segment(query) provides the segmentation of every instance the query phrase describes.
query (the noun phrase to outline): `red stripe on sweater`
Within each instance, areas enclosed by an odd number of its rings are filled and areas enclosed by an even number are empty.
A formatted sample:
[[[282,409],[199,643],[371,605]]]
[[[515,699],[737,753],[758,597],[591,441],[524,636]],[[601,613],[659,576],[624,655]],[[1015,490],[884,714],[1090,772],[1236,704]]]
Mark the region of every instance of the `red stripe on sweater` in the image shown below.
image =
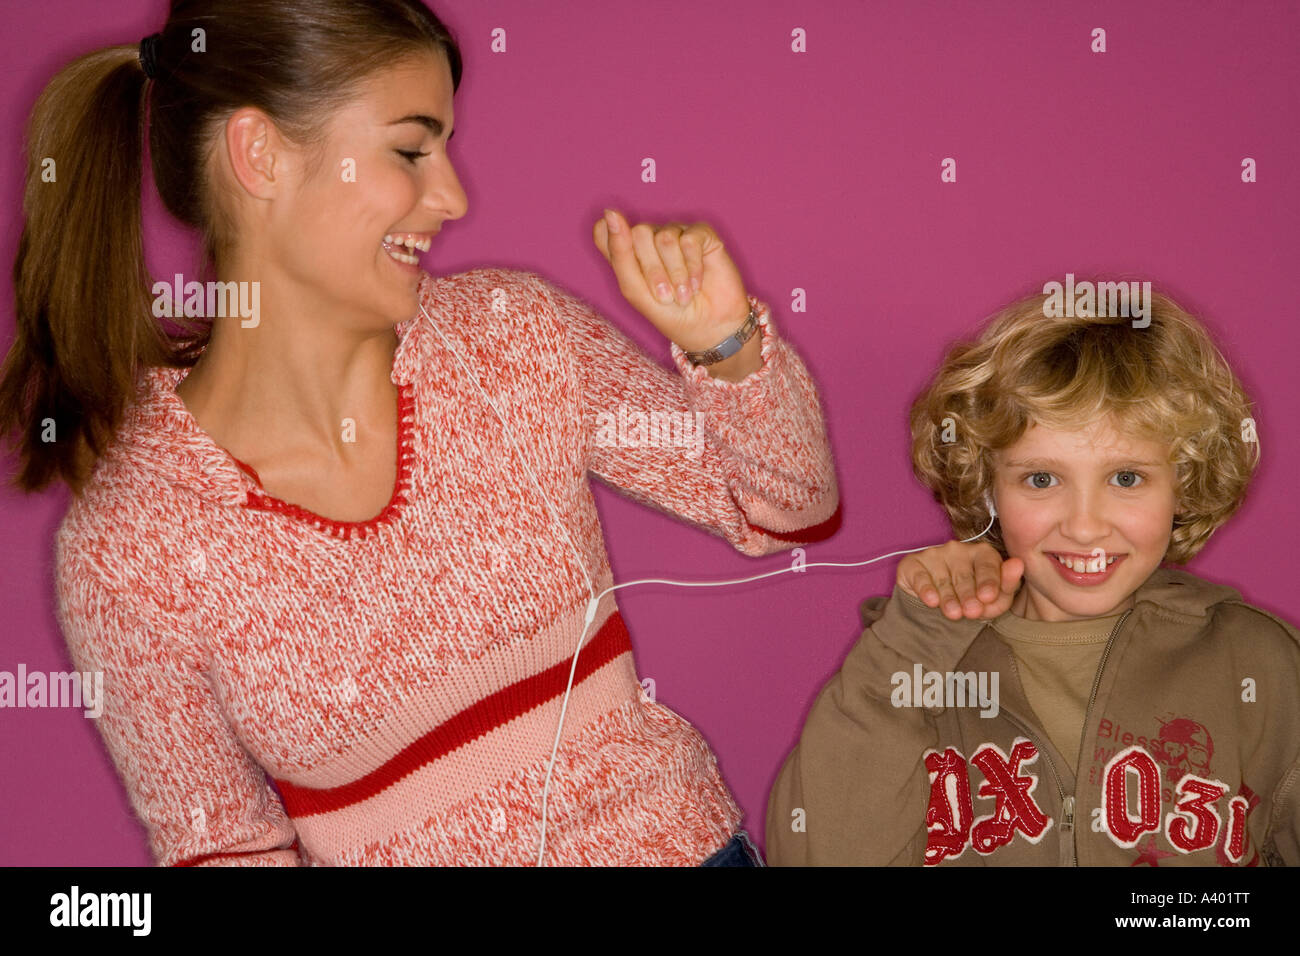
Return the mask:
[[[818,524],[793,531],[785,532],[774,531],[754,525],[756,529],[776,539],[798,543],[810,543],[827,539],[837,532],[841,526],[842,518],[841,507],[838,503],[835,511],[829,518]]]
[[[541,672],[507,686],[463,710],[409,745],[374,771],[350,783],[331,788],[300,787],[286,781],[274,780],[287,812],[293,819],[342,809],[373,796],[429,763],[433,762],[515,718],[563,694],[568,682],[571,659],[566,659]],[[575,686],[605,664],[632,649],[629,634],[619,612],[615,611],[595,635],[582,648],[574,678]]]

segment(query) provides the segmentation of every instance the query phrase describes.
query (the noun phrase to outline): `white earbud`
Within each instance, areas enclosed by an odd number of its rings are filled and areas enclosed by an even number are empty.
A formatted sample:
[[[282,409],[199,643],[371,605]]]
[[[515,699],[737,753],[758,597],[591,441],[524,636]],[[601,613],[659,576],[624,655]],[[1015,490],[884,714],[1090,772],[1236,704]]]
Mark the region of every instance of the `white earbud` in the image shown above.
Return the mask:
[[[986,492],[984,498],[986,506],[991,518],[997,518],[997,513],[991,493]]]

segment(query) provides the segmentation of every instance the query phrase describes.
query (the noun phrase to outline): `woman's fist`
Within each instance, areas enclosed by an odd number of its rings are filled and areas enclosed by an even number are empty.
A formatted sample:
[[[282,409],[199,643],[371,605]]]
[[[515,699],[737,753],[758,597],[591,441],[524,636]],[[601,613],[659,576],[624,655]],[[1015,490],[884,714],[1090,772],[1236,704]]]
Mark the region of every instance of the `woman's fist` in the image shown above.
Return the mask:
[[[975,619],[990,619],[1001,615],[1009,609],[1024,571],[1024,562],[1018,558],[1002,559],[1000,554],[987,542],[968,543],[954,540],[907,556],[898,564],[897,583],[902,590],[933,608],[941,606],[946,617],[956,621],[964,617]]]
[[[750,310],[743,281],[715,231],[704,222],[688,226],[676,223],[656,227],[643,223],[633,226],[617,211],[607,210],[592,230],[595,244],[613,268],[623,296],[663,334],[685,351],[702,351],[713,347],[739,330]]]

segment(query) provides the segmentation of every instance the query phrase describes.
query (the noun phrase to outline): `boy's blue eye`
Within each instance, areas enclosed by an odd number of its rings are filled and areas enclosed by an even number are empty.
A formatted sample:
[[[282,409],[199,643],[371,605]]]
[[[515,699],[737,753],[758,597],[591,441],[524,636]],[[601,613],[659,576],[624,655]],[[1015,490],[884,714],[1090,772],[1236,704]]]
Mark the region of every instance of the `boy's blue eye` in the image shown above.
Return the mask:
[[[1146,476],[1140,472],[1129,470],[1124,470],[1115,473],[1112,477],[1117,479],[1117,486],[1122,488],[1131,489],[1138,487],[1146,480]],[[1044,490],[1053,486],[1055,479],[1051,473],[1045,472],[1038,472],[1025,475],[1025,480],[1029,481],[1033,489]]]

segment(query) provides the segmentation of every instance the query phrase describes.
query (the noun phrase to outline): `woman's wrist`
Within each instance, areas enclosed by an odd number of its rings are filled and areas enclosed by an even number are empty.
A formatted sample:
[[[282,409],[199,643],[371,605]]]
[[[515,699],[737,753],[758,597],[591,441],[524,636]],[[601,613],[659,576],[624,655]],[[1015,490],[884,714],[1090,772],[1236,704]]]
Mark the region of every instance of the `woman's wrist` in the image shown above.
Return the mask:
[[[731,382],[739,382],[762,367],[761,346],[761,331],[754,335],[734,354],[723,360],[705,367],[711,377]]]
[[[763,332],[759,317],[759,306],[756,300],[746,296],[744,302],[745,311],[729,328],[734,330],[731,335],[707,348],[697,351],[678,343],[688,362],[698,367],[704,367],[712,378],[735,382],[739,381],[762,366],[761,344]]]

